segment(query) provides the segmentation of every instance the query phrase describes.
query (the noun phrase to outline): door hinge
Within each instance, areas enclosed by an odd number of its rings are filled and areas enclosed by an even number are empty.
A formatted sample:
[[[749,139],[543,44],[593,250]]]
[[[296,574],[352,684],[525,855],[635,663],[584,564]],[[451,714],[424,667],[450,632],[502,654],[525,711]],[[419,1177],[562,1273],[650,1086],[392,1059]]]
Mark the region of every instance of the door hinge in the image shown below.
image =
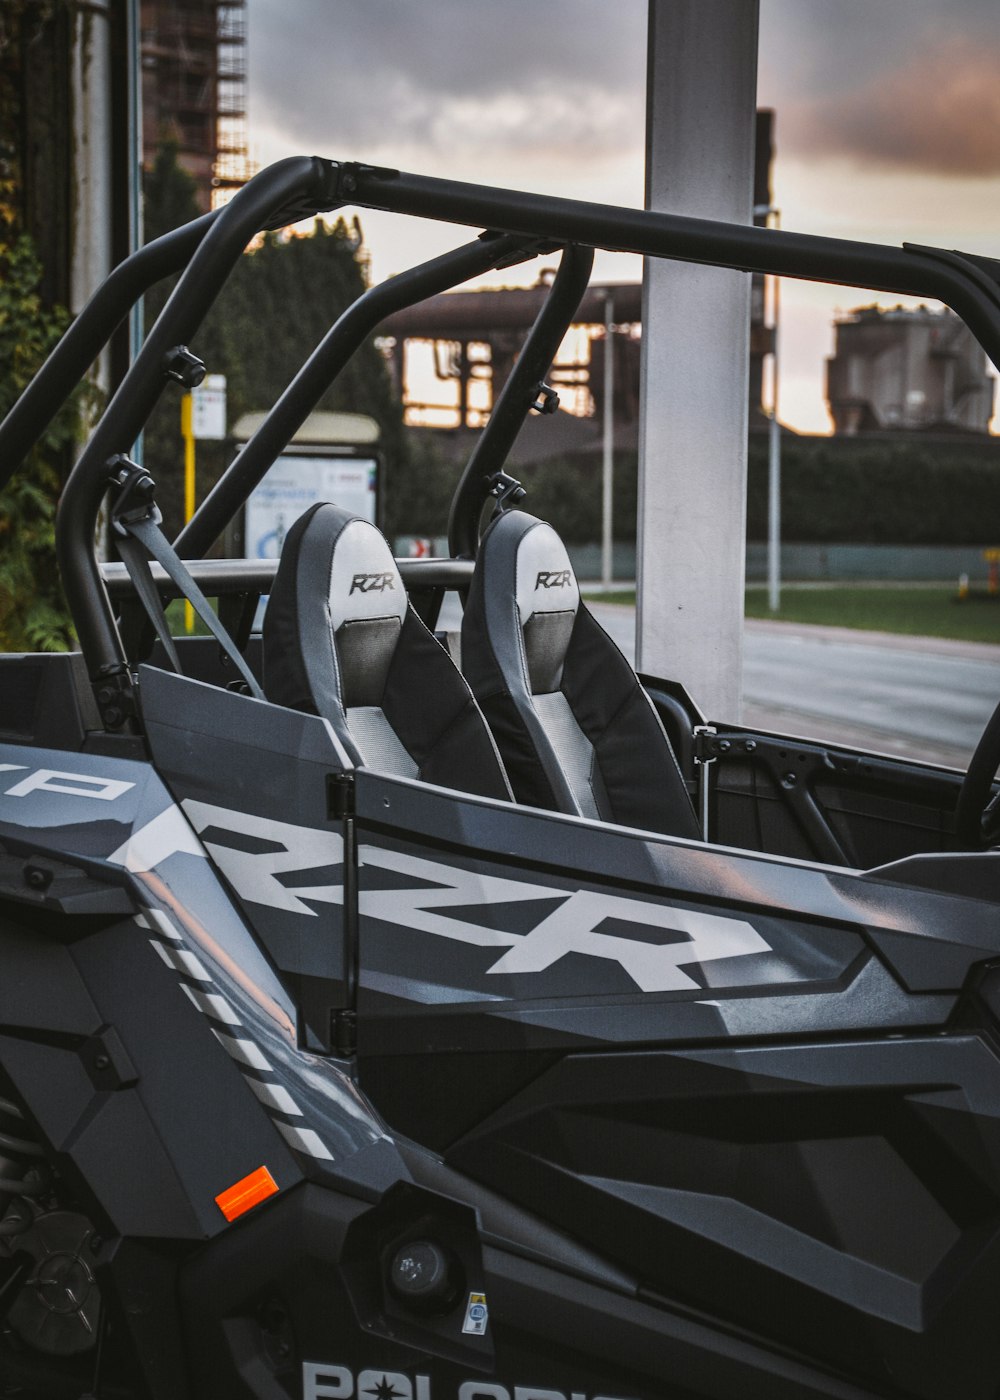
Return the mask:
[[[354,777],[352,773],[327,774],[327,819],[342,819],[355,815],[355,790]]]

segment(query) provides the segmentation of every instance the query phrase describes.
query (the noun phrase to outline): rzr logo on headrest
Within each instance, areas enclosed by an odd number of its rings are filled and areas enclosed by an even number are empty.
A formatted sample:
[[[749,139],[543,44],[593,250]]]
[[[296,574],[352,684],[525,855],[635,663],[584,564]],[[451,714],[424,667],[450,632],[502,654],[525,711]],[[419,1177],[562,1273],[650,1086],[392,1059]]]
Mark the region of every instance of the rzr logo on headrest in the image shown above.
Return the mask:
[[[355,574],[352,579],[352,583],[349,592],[349,596],[358,591],[365,593],[373,591],[383,591],[387,589],[394,590],[395,586],[395,575],[391,572],[378,573]]]
[[[539,571],[536,580],[535,591],[543,587],[547,589],[565,587],[570,586],[571,572],[568,568],[560,571]]]

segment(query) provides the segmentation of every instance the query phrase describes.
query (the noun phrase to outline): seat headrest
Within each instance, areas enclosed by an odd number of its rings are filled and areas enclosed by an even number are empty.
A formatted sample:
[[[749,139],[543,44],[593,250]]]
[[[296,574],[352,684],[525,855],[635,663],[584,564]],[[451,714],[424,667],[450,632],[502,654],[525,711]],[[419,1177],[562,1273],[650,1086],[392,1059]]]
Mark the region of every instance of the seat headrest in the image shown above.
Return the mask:
[[[549,693],[560,687],[564,660],[580,605],[580,590],[564,544],[552,526],[520,510],[511,510],[494,519],[483,537],[467,611],[474,646],[477,635],[486,635],[497,655],[517,659],[526,692],[535,695]],[[465,661],[476,669],[476,658],[470,655]]]
[[[361,518],[348,518],[339,528],[324,512],[340,508],[326,506],[320,508],[311,523],[311,529],[323,531],[332,544],[331,563],[326,591],[329,606],[331,627],[335,633],[347,622],[394,616],[402,620],[407,608],[407,595],[397,566],[385,538],[373,524]]]
[[[264,620],[263,639],[265,691],[273,702],[329,715],[335,708],[377,703],[408,606],[406,591],[386,540],[373,524],[334,504],[317,504],[297,520],[286,537]]]
[[[522,627],[538,612],[576,612],[580,599],[579,587],[565,545],[551,525],[521,512],[509,512],[497,521],[493,533],[497,536],[496,549],[503,540],[513,546],[514,577],[512,582]]]

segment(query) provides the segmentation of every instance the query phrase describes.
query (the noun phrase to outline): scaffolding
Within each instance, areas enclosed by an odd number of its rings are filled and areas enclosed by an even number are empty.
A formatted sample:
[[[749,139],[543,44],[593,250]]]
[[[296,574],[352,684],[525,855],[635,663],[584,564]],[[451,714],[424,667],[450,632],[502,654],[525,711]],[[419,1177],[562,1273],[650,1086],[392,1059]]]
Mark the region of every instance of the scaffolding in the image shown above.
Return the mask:
[[[217,5],[217,104],[215,182],[216,203],[223,201],[227,195],[250,179],[255,171],[249,156],[246,101],[247,61],[247,29],[246,0],[227,0]]]
[[[144,165],[149,169],[162,142],[176,142],[179,163],[194,177],[199,205],[204,211],[223,202],[254,173],[248,154],[246,98],[246,54],[247,32],[246,0],[141,0],[141,39]]]

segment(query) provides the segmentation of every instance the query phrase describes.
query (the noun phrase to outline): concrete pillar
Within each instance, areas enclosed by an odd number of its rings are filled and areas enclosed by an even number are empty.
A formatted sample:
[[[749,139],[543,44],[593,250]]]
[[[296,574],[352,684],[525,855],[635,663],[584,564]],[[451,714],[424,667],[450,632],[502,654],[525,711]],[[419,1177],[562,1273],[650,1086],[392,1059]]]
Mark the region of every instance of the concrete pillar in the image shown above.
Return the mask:
[[[648,259],[644,277],[639,487],[637,654],[641,670],[681,681],[709,718],[738,721],[741,700],[750,276],[740,272]],[[649,0],[647,123],[647,208],[730,222],[751,222],[757,54],[758,0]]]

